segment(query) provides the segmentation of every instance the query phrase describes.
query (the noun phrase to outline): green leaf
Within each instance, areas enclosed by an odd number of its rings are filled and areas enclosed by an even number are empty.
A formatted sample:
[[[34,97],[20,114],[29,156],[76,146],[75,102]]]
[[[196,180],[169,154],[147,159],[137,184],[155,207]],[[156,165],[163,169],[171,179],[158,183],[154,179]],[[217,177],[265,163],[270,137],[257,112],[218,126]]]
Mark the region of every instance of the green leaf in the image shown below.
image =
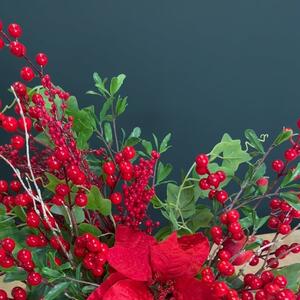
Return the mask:
[[[63,274],[58,271],[47,267],[43,267],[42,270],[42,274],[47,277],[50,278],[58,278],[62,276]]]
[[[16,207],[13,207],[12,211],[16,214],[21,221],[25,222],[26,220],[26,214],[23,208],[19,206],[14,206]]]
[[[141,129],[139,127],[135,127],[132,131],[129,137],[130,138],[132,137],[139,138],[141,134]]]
[[[188,219],[187,224],[187,225],[193,232],[197,232],[200,228],[205,228],[209,227],[209,225],[213,217],[213,215],[210,209],[204,206],[199,206],[196,208],[196,212]]]
[[[159,162],[157,172],[157,183],[159,183],[163,181],[164,179],[168,177],[168,176],[172,171],[172,165],[170,164],[163,165],[163,163],[161,162]]]
[[[70,262],[67,262],[63,264],[58,267],[58,268],[60,271],[69,270],[73,268]]]
[[[111,79],[110,88],[110,94],[112,95],[116,94],[121,87],[126,77],[124,74],[121,74],[116,77],[114,77]]]
[[[105,138],[108,144],[109,142],[109,144],[112,143],[113,138],[112,135],[112,129],[110,123],[106,122],[105,124],[104,122],[104,132]]]
[[[81,291],[83,292],[81,293],[87,294],[91,294],[96,288],[96,287],[91,285],[87,285],[83,287]]]
[[[56,186],[59,184],[64,183],[64,182],[65,181],[61,180],[55,176],[47,172],[45,172],[45,174],[48,180],[48,182],[45,186],[46,189],[54,193],[55,191]]]
[[[38,134],[34,137],[34,140],[41,144],[45,146],[49,146],[51,148],[55,147],[53,143],[45,132],[42,132]]]
[[[249,141],[252,147],[256,149],[256,150],[262,154],[265,152],[262,143],[259,139],[254,130],[250,129],[246,129],[248,130],[245,130],[245,136]]]
[[[153,148],[151,142],[144,140],[142,140],[142,144],[147,154],[150,156]]]
[[[263,241],[263,239],[259,238],[261,239],[257,239],[255,242],[245,245],[244,249],[247,250],[253,250],[262,245]]]
[[[93,78],[95,82],[95,85],[102,95],[104,96],[109,93],[105,86],[106,80],[102,80],[98,73],[94,72],[96,73],[93,73]]]
[[[99,230],[96,226],[87,223],[83,223],[78,226],[79,230],[79,234],[81,235],[85,233],[90,233],[94,235],[95,236],[100,236],[101,234],[100,228]]]
[[[113,98],[108,98],[104,103],[100,112],[99,119],[100,117],[100,122],[103,122],[105,119],[109,110],[111,107],[113,103]]]
[[[68,100],[67,101],[67,109],[72,111],[74,112],[79,111],[79,108],[77,100],[75,96],[70,96]]]
[[[159,152],[162,153],[166,151],[169,147],[168,144],[171,138],[171,133],[168,133],[164,138],[160,146]]]
[[[293,132],[290,130],[285,130],[287,131],[282,131],[276,138],[273,144],[276,146],[278,146],[284,142],[288,140],[292,137]]]
[[[298,210],[300,210],[300,201],[297,195],[297,194],[290,192],[282,192],[281,194],[280,192],[280,197],[286,201],[291,206],[295,209]]]
[[[283,188],[287,186],[287,185],[295,180],[300,174],[300,164],[299,162],[295,169],[291,170],[289,170],[287,174],[284,178],[280,186]]]
[[[211,162],[218,158],[222,159],[222,167],[227,168],[230,174],[234,174],[237,170],[240,164],[247,162],[251,160],[251,156],[245,151],[241,147],[241,140],[233,140],[226,132],[222,138],[221,142],[214,147],[210,153],[210,162]]]
[[[124,145],[127,146],[133,146],[139,143],[140,142],[140,138],[134,137],[130,137],[132,138],[128,138],[125,142]]]
[[[102,197],[101,193],[97,186],[92,186],[88,194],[88,205],[86,206],[87,208],[95,211],[99,211],[102,215],[107,216],[111,214],[111,201]]]
[[[69,282],[63,282],[51,287],[51,288],[47,294],[45,295],[44,300],[50,300],[57,299],[57,297],[64,293],[67,290],[71,283]]]
[[[5,216],[6,214],[6,208],[4,204],[0,203],[0,216]]]
[[[94,91],[90,90],[86,92],[86,94],[99,96],[102,95]]]
[[[84,211],[82,208],[75,205],[72,209],[72,212],[75,218],[77,224],[81,223],[85,220],[85,216]]]
[[[287,279],[288,285],[287,283],[287,288],[292,290],[295,292],[297,292],[300,284],[300,263],[296,263],[285,267],[279,268],[281,269],[276,269],[272,271],[275,276],[282,275]]]
[[[123,98],[118,98],[116,105],[116,115],[119,116],[123,113],[124,113],[125,110],[128,104],[127,101],[127,97]]]
[[[22,270],[18,270],[14,271],[9,271],[6,273],[3,281],[6,283],[16,281],[22,281],[26,280],[27,276],[27,275],[26,271]]]
[[[166,226],[161,228],[160,228],[156,234],[155,233],[155,237],[157,241],[161,241],[171,234],[172,232],[172,228],[170,226]]]

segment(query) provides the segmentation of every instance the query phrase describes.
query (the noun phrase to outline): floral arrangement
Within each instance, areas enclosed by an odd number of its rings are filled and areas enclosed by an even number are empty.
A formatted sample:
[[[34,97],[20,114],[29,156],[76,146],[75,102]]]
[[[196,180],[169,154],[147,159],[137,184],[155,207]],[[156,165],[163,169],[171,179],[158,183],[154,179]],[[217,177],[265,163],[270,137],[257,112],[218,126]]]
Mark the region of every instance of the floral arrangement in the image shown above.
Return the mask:
[[[129,134],[117,127],[117,118],[126,111],[127,98],[119,94],[126,75],[121,74],[110,79],[102,79],[97,73],[93,74],[95,89],[86,93],[101,100],[101,107],[79,107],[76,98],[55,84],[45,70],[49,58],[43,53],[38,53],[33,61],[28,57],[25,45],[20,42],[22,28],[17,24],[9,24],[6,30],[0,21],[0,49],[7,48],[11,54],[26,61],[20,73],[23,82],[15,82],[10,86],[11,102],[1,108],[0,121],[1,131],[10,134],[10,142],[0,145],[0,157],[11,169],[12,179],[9,183],[6,173],[0,181],[0,267],[4,282],[19,281],[10,294],[0,289],[0,300],[44,299],[133,300],[201,300],[212,299],[235,300],[267,299],[286,300],[299,299],[300,263],[282,267],[283,258],[300,252],[300,243],[285,244],[285,238],[299,228],[300,209],[299,190],[300,164],[296,162],[300,152],[300,134],[286,127],[273,140],[266,135],[258,135],[251,129],[246,129],[244,142],[224,134],[220,142],[207,154],[199,154],[179,184],[168,179],[173,167],[161,159],[170,146],[171,133],[160,139],[154,134],[150,141],[141,137],[141,129],[137,127]],[[258,238],[257,233],[264,225],[275,233],[271,241]],[[266,202],[269,207],[268,215],[260,216],[257,209]],[[159,196],[155,191],[158,186],[166,187],[166,195]],[[279,158],[270,162],[269,156],[275,149]],[[164,225],[157,221],[159,212],[165,220]],[[249,266],[257,266],[254,272],[249,272]],[[40,80],[40,85],[33,85],[33,81]]]

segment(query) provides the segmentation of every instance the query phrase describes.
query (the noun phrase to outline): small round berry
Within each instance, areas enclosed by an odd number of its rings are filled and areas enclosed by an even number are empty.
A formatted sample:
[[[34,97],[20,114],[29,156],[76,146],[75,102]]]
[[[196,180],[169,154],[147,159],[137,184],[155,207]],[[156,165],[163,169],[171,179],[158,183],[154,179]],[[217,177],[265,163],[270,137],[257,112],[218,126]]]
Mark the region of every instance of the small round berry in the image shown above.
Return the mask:
[[[277,268],[279,266],[279,262],[278,259],[274,258],[271,258],[267,260],[267,266],[273,269]]]
[[[264,284],[266,284],[273,281],[274,277],[274,274],[272,272],[268,271],[263,271],[265,272],[262,272],[261,276],[260,276]]]
[[[14,287],[11,292],[12,296],[13,296],[13,300],[26,300],[27,298],[27,294],[25,290],[23,288],[19,287]]]
[[[8,184],[6,180],[0,180],[0,193],[6,193],[8,190]]]
[[[256,276],[255,275],[249,283],[249,285],[251,288],[257,290],[255,289],[260,289],[263,285],[263,283],[261,279]]]
[[[10,132],[14,132],[16,131],[18,127],[18,123],[16,119],[14,117],[8,116],[9,117],[5,117],[2,123],[2,125],[5,131]]]
[[[218,188],[219,184],[220,184],[220,180],[218,175],[216,174],[211,174],[207,177],[207,181],[210,186],[215,186],[213,187]]]
[[[6,291],[5,291],[2,289],[0,289],[0,300],[8,300],[9,299],[7,294]]]
[[[258,290],[255,294],[255,300],[266,300],[268,299],[266,293],[265,294],[264,290]]]
[[[291,231],[291,226],[288,224],[280,224],[278,227],[278,232],[283,235],[289,234]]]
[[[21,43],[17,41],[12,41],[11,43],[10,41],[9,47],[11,54],[15,55],[17,57],[22,57],[26,55],[26,47]]]
[[[281,160],[274,160],[272,163],[272,168],[275,172],[280,173],[283,169],[285,165],[283,161]]]
[[[70,190],[69,186],[66,184],[58,184],[55,189],[55,192],[59,195],[64,197],[65,196],[69,194]]]
[[[119,166],[120,170],[121,173],[126,174],[131,174],[133,170],[133,167],[131,163],[127,161],[122,161]]]
[[[19,261],[24,263],[25,262],[30,261],[32,259],[32,255],[30,251],[26,249],[23,249],[19,250],[19,251],[17,255],[17,257]]]
[[[195,162],[196,160],[196,165],[202,167],[207,167],[208,163],[209,163],[209,159],[207,155],[205,154],[200,154],[196,157]]]
[[[27,213],[26,222],[29,227],[38,228],[40,223],[40,219],[38,215],[37,216],[36,212],[32,211]]]
[[[272,199],[269,204],[270,208],[274,210],[278,209],[278,207],[279,209],[281,205],[281,201],[282,200],[278,199],[274,198],[276,199]]]
[[[259,257],[258,256],[254,256],[251,260],[249,264],[251,266],[256,266],[259,262]]]
[[[213,286],[213,291],[215,295],[215,296],[221,298],[227,295],[229,291],[229,289],[226,283],[224,282],[215,282]]]
[[[273,282],[275,284],[279,286],[279,288],[285,288],[287,284],[287,280],[285,276],[281,275],[277,275],[279,276],[276,276]]]
[[[11,257],[10,256],[6,256],[0,263],[1,267],[6,268],[12,268],[10,267],[14,266],[15,262],[14,264],[14,259]]]
[[[32,81],[35,75],[32,69],[33,68],[27,67],[23,67],[21,70],[20,74],[21,78],[25,81]]]
[[[208,171],[207,167],[203,167],[198,165],[197,164],[195,169],[197,173],[197,174],[202,175],[208,174],[209,171]]]
[[[134,158],[136,153],[134,148],[132,146],[129,146],[125,147],[122,151],[122,153],[125,159],[130,160]]]
[[[19,38],[22,34],[22,29],[20,25],[15,23],[11,23],[13,24],[9,24],[8,28],[8,32],[11,37],[15,38]]]
[[[221,227],[219,226],[213,226],[210,231],[211,234],[213,238],[222,238],[223,236],[223,232]]]
[[[285,158],[287,161],[291,161],[295,159],[298,155],[297,151],[295,149],[291,148],[287,150],[286,150],[284,154]]]
[[[27,92],[27,88],[26,87],[23,83],[19,82],[15,82],[12,86],[16,93],[19,97],[23,97],[26,96]],[[17,107],[19,107],[18,105]]]
[[[36,56],[36,63],[41,66],[43,67],[47,65],[48,61],[48,58],[46,54],[42,53],[38,53]]]
[[[237,234],[241,232],[242,230],[241,224],[238,222],[232,222],[234,223],[230,223],[228,226],[228,231],[233,234]]]
[[[199,185],[200,189],[204,190],[208,190],[210,187],[210,186],[206,178],[202,178],[199,182]]]
[[[75,204],[80,207],[84,207],[86,206],[88,202],[88,198],[86,194],[83,192],[78,192],[75,197]]]
[[[122,202],[122,194],[118,192],[115,192],[111,194],[110,199],[113,204],[118,205]]]
[[[42,278],[41,274],[40,274],[36,272],[32,272],[30,273],[29,273],[27,277],[27,281],[28,285],[32,286],[36,286],[40,284],[42,282]]]
[[[104,271],[103,267],[99,266],[96,266],[96,267],[92,269],[92,273],[95,277],[99,277],[103,275]]]
[[[97,238],[93,237],[89,239],[88,240],[86,246],[87,249],[91,252],[99,252],[101,249],[101,244],[99,240]]]
[[[30,118],[29,117],[25,117],[25,122],[23,118],[20,118],[18,121],[19,128],[23,131],[25,131],[25,124],[26,126],[26,130],[29,132],[31,130],[32,126],[32,122]]]
[[[113,162],[109,161],[110,162],[105,162],[103,165],[103,172],[108,175],[113,175],[115,172],[115,166]]]
[[[241,300],[253,300],[253,294],[250,292],[249,291],[245,291],[243,290],[241,294]]]
[[[291,252],[297,254],[295,253],[300,253],[300,244],[296,243],[292,243],[290,246]]]
[[[219,178],[220,182],[222,182],[226,180],[226,176],[227,177],[225,172],[221,170],[220,170],[216,172],[216,174]]]
[[[219,250],[218,255],[218,257],[222,260],[229,260],[232,256],[230,251],[222,249],[223,250]]]
[[[216,197],[217,201],[221,203],[222,204],[223,204],[227,201],[228,197],[228,195],[226,191],[225,190],[221,190],[216,193]]]
[[[269,228],[273,229],[277,229],[280,222],[278,218],[273,216],[272,215],[269,219],[267,224]]]
[[[229,223],[233,223],[238,221],[240,217],[240,216],[239,212],[235,209],[233,209],[228,212],[227,213],[227,220]]]
[[[218,270],[221,274],[223,276],[232,276],[234,274],[235,270],[233,266],[230,262],[225,260],[221,260],[217,265]]]
[[[22,136],[18,135],[13,137],[12,137],[10,141],[12,146],[17,150],[19,150],[23,148],[25,144],[25,140]]]
[[[9,252],[12,252],[14,250],[15,246],[15,241],[11,238],[6,238],[1,241],[1,242],[3,249]]]
[[[70,155],[68,149],[65,147],[60,147],[56,149],[54,154],[57,159],[63,162],[69,159]]]
[[[60,169],[62,165],[61,161],[60,161],[54,156],[49,156],[47,160],[47,164],[50,170],[55,171],[53,170],[58,170]]]

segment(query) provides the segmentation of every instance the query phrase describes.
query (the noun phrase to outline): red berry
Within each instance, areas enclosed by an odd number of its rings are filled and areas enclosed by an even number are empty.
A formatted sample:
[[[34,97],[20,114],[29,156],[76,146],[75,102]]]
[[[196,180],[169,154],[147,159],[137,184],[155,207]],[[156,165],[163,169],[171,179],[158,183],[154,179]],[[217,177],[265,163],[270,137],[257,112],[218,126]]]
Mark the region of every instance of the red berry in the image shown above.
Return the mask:
[[[296,150],[292,148],[291,148],[287,150],[286,150],[284,154],[286,160],[291,161],[295,159],[298,155],[298,154]]]
[[[225,190],[221,190],[216,193],[216,197],[217,201],[221,203],[222,204],[223,204],[227,201],[228,197],[228,195],[226,191]]]
[[[268,221],[268,223],[267,223],[269,228],[273,229],[277,229],[279,224],[279,219],[277,217],[271,216]]]
[[[14,287],[12,290],[11,294],[12,294],[14,300],[26,300],[27,298],[27,294],[25,290],[23,288],[19,287]]]
[[[273,273],[269,271],[264,271],[263,273],[262,271],[261,278],[264,284],[268,283],[273,281],[274,277]]]
[[[8,26],[8,32],[11,37],[15,38],[19,38],[22,34],[22,29],[20,25],[15,23],[13,23]]]
[[[69,194],[70,190],[69,186],[66,184],[58,184],[55,189],[55,192],[59,195],[64,197],[65,196]]]
[[[80,207],[84,207],[86,206],[88,202],[88,198],[86,194],[82,192],[80,192],[76,194],[75,199],[75,204]]]
[[[19,128],[23,131],[25,131],[25,126],[26,124],[26,128],[28,132],[31,130],[32,126],[32,122],[30,118],[26,117],[23,119],[24,118],[20,118],[18,121]],[[25,123],[24,121],[25,118]]]
[[[131,174],[133,170],[133,167],[131,163],[127,161],[122,161],[119,166],[120,170],[121,173],[126,174]]]
[[[99,266],[96,266],[98,267],[92,269],[92,273],[95,277],[99,277],[103,275],[104,271],[103,267]]]
[[[279,288],[285,288],[287,284],[287,280],[285,276],[281,275],[277,275],[279,276],[276,276],[273,282],[275,284],[279,286]]]
[[[251,292],[247,291],[242,291],[241,295],[241,297],[242,295],[241,300],[253,300],[253,294]]]
[[[24,263],[25,262],[30,261],[32,259],[32,255],[30,251],[26,249],[23,249],[19,250],[19,251],[17,255],[17,257],[19,261]]]
[[[230,262],[225,260],[221,260],[217,265],[218,271],[220,272],[222,276],[231,276],[233,275],[235,270],[233,266]]]
[[[281,200],[279,199],[272,199],[269,204],[270,208],[274,210],[278,209],[279,207],[280,209],[281,204]]]
[[[32,234],[30,236],[29,234],[26,238],[26,244],[30,247],[39,247],[40,245],[40,241],[39,237]]]
[[[62,165],[61,161],[57,160],[55,156],[50,156],[49,158],[48,156],[47,163],[47,164],[50,169],[50,170],[55,171],[53,170],[58,170],[60,169]]]
[[[273,269],[277,268],[279,266],[279,262],[278,259],[274,258],[271,258],[267,260],[267,263],[268,267],[272,268]]]
[[[232,222],[234,223],[230,223],[228,226],[228,231],[233,234],[237,234],[241,232],[242,230],[242,228],[239,222]]]
[[[1,242],[3,249],[9,252],[12,252],[14,250],[15,246],[15,241],[11,238],[6,238],[1,241]]]
[[[264,177],[259,178],[256,182],[257,186],[263,187],[268,185],[269,181],[268,182],[268,178]]]
[[[6,256],[0,263],[1,267],[6,268],[12,268],[10,267],[14,266],[14,259],[12,257]]]
[[[8,300],[9,299],[7,294],[6,291],[5,291],[1,289],[0,290],[0,300]]]
[[[16,131],[18,127],[18,123],[16,119],[13,117],[7,116],[9,117],[5,117],[2,123],[2,125],[5,131],[10,132],[14,132]]]
[[[4,42],[0,37],[0,49],[4,48],[5,44]]]
[[[0,193],[6,193],[8,190],[8,184],[6,180],[0,180]]]
[[[54,155],[55,153],[55,157],[59,160],[63,162],[69,159],[70,156],[69,153],[68,149],[65,147],[60,147],[56,149]]]
[[[134,158],[136,153],[134,148],[132,146],[129,146],[125,147],[122,151],[122,153],[125,159],[130,160]]]
[[[196,165],[196,169],[195,169],[197,173],[197,174],[202,175],[204,175],[208,173],[208,171],[207,167],[203,167],[198,165]]]
[[[238,221],[240,217],[240,216],[239,212],[235,209],[232,210],[231,209],[228,213],[227,211],[227,219],[229,223],[233,223]]]
[[[255,296],[255,300],[267,300],[267,296],[265,292],[262,290],[260,290],[256,292]]]
[[[106,178],[106,184],[111,188],[113,188],[115,186],[117,179],[114,175],[108,175]]]
[[[196,160],[196,165],[202,167],[207,167],[208,163],[209,163],[209,159],[207,155],[205,154],[200,154],[196,157],[195,162]]]
[[[27,284],[31,286],[35,286],[39,285],[42,281],[42,276],[38,273],[36,272],[32,272],[28,274],[27,279]]]
[[[283,169],[285,165],[283,161],[281,160],[274,160],[272,163],[272,168],[275,172],[280,173]]]
[[[266,294],[273,296],[277,293],[280,289],[278,285],[274,283],[267,283],[264,287],[264,292],[265,290]]]
[[[217,238],[222,238],[223,234],[222,228],[218,226],[213,226],[210,231],[211,234],[214,239]]]
[[[228,220],[228,216],[226,212],[225,212],[221,214],[220,217],[220,221],[221,223],[226,225],[226,223],[227,225],[229,221]]]
[[[35,75],[33,71],[30,67],[23,67],[21,70],[20,75],[22,79],[26,81],[30,81],[33,80],[33,79]]]
[[[214,199],[217,193],[217,190],[210,190],[210,191],[208,195],[209,200],[210,199]]]
[[[280,224],[278,227],[278,232],[283,235],[289,234],[291,231],[291,226],[288,224]]]
[[[11,54],[12,54],[18,57],[22,57],[26,55],[26,47],[21,43],[17,41],[13,41],[11,42],[10,42],[9,46]]]
[[[46,54],[42,53],[38,53],[36,56],[36,60],[37,64],[43,67],[47,65],[48,61],[48,58]]]
[[[216,174],[211,174],[207,177],[207,181],[210,186],[215,186],[213,187],[218,188],[219,184],[220,184],[220,180],[218,175]]]
[[[105,162],[103,165],[103,172],[108,175],[113,175],[115,172],[115,167],[114,163],[110,161],[111,162]]]
[[[300,251],[300,244],[296,243],[292,243],[290,246],[291,252],[294,253],[299,253]]]
[[[251,266],[256,266],[259,262],[259,257],[258,256],[254,256],[251,260],[249,264]]]
[[[13,85],[13,88],[18,96],[20,97],[24,97],[27,93],[27,89],[25,85],[23,83],[19,82],[15,82]],[[18,105],[17,107],[19,107]]]
[[[99,240],[97,238],[93,237],[91,238],[89,238],[86,245],[87,249],[91,252],[99,252],[101,249],[101,244]]]
[[[227,177],[225,172],[221,170],[220,170],[216,172],[216,174],[219,178],[220,182],[222,182],[226,180],[226,176]]]
[[[217,298],[218,297],[221,298],[227,295],[229,291],[229,289],[225,282],[215,282],[213,286],[213,292]]]
[[[17,135],[17,136],[12,137],[10,141],[11,141],[11,145],[16,149],[19,150],[23,148],[25,144],[25,139],[21,136]]]
[[[110,199],[113,204],[118,205],[122,202],[122,194],[118,192],[115,192],[111,194]]]
[[[255,275],[249,283],[249,285],[252,289],[256,289],[254,290],[261,288],[263,284],[262,280],[256,276]]]
[[[27,213],[27,217],[26,220],[27,224],[29,227],[38,228],[40,223],[40,219],[38,215],[33,211]]]
[[[200,189],[204,190],[208,190],[210,187],[206,178],[203,178],[199,181],[199,185]]]

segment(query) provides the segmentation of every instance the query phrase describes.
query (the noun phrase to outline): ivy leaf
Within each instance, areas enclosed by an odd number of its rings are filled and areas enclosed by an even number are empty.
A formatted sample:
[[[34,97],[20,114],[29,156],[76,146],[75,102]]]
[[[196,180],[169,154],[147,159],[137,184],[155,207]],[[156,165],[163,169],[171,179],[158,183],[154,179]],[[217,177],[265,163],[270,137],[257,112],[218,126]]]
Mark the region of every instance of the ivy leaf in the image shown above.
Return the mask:
[[[287,131],[282,131],[276,138],[273,144],[276,146],[278,146],[284,142],[288,140],[292,137],[293,132],[290,130],[285,130]]]
[[[231,173],[235,173],[237,170],[240,164],[247,162],[251,160],[251,156],[245,151],[241,148],[241,141],[239,140],[234,140],[226,133],[225,133],[222,138],[221,142],[216,145],[212,150],[210,153],[210,160],[211,162],[215,160],[217,158],[221,158],[222,160],[222,167],[224,167],[231,171]]]
[[[100,228],[99,230],[96,226],[86,223],[82,223],[78,226],[79,230],[79,234],[81,235],[85,233],[90,233],[97,237],[101,235],[101,233]]]
[[[107,216],[111,214],[111,201],[107,199],[103,198],[100,191],[97,186],[92,186],[88,194],[88,203],[86,207],[89,209],[96,211],[99,211],[102,215]]]
[[[295,180],[300,174],[300,164],[299,162],[295,169],[291,170],[289,170],[287,174],[284,178],[280,186],[282,187],[282,188],[287,186],[287,185]]]
[[[171,164],[167,164],[165,165],[161,162],[159,162],[157,172],[157,183],[159,183],[163,181],[164,179],[168,177],[168,176],[172,171],[172,166]]]
[[[298,210],[300,210],[300,202],[298,197],[297,194],[289,192],[282,192],[281,194],[280,192],[280,197],[286,201],[291,206],[295,209]]]
[[[121,87],[126,77],[126,75],[125,74],[121,74],[116,77],[114,77],[111,79],[110,88],[110,94],[112,95],[116,94]]]
[[[56,186],[59,184],[64,183],[64,182],[65,181],[61,180],[55,176],[47,172],[45,172],[45,174],[48,180],[48,182],[44,187],[48,190],[54,193],[55,191]]]
[[[259,153],[264,154],[264,148],[261,141],[259,139],[254,130],[250,129],[246,129],[248,130],[245,130],[245,136],[249,141],[252,147],[256,149]]]
[[[209,208],[208,208],[204,206],[199,206],[196,208],[196,212],[189,218],[187,222],[187,226],[194,232],[196,232],[201,228],[205,228],[209,227],[209,225],[213,217],[213,215]]]
[[[279,268],[281,269],[276,269],[272,271],[275,276],[279,275],[283,275],[287,279],[288,285],[287,283],[287,288],[297,292],[300,284],[300,263],[296,263],[285,267]]]
[[[57,299],[58,296],[62,294],[67,290],[71,283],[69,282],[63,282],[51,287],[51,288],[48,293],[44,296],[44,300],[50,300]]]
[[[162,153],[166,151],[171,147],[169,146],[168,145],[168,144],[171,138],[171,133],[168,133],[164,138],[162,141],[161,145],[160,146],[159,152]]]

